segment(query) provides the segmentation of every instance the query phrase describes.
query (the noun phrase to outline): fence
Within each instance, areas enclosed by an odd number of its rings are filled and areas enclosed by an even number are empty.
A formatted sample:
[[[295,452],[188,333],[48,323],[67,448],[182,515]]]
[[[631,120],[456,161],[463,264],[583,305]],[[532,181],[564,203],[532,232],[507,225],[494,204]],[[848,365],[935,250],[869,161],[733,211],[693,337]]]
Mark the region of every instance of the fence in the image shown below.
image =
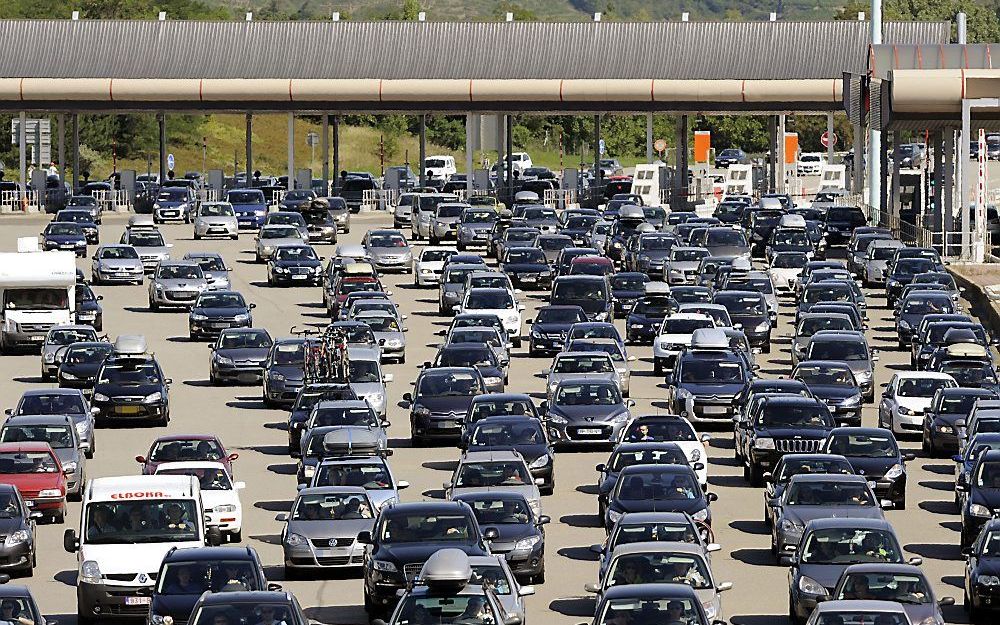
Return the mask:
[[[265,191],[265,198],[267,201],[269,206],[278,206],[283,199],[286,192],[286,190],[282,189],[272,189],[269,191]]]
[[[8,190],[0,191],[0,211],[5,212],[19,212],[27,210],[39,210],[38,194],[33,188],[26,191],[26,206],[22,203],[21,192],[18,190]]]
[[[563,209],[577,206],[577,193],[575,189],[548,189],[544,191],[543,200],[545,205],[551,208],[558,209]]]
[[[197,191],[198,200],[201,202],[216,202],[221,201],[222,193],[219,189],[211,188],[202,188]]]
[[[127,191],[123,189],[113,189],[111,190],[96,190],[90,193],[94,197],[102,211],[128,211],[132,208],[128,196]]]
[[[956,259],[960,257],[962,252],[962,234],[960,230],[938,230],[903,220],[898,215],[894,215],[882,210],[877,210],[863,202],[860,195],[854,195],[845,197],[850,198],[854,204],[861,207],[869,224],[889,229],[895,237],[904,243],[919,247],[932,247],[938,251],[943,259]],[[993,248],[990,242],[989,233],[987,233],[986,247],[988,258]]]
[[[362,195],[361,211],[387,210],[394,205],[398,199],[398,191],[391,189],[372,189],[372,190],[363,190]]]

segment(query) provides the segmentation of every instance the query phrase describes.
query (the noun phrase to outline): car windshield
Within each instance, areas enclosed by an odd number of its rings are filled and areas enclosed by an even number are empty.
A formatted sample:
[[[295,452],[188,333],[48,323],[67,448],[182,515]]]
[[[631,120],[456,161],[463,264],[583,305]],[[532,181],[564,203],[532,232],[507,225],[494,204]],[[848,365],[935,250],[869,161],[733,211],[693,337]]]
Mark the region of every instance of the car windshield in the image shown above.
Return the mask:
[[[220,461],[223,456],[223,450],[217,441],[213,439],[192,439],[188,440],[160,440],[155,443],[148,457],[148,461],[160,463],[186,461]]]
[[[814,625],[909,625],[911,621],[904,612],[876,611],[838,610],[827,614],[820,614]]]
[[[113,346],[109,344],[107,345],[78,346],[67,349],[64,356],[63,362],[67,364],[95,364],[103,361],[112,350]]]
[[[820,482],[816,481],[809,481],[805,482],[793,480],[790,484],[785,502],[789,505],[796,506],[852,506],[871,507],[877,505],[873,495],[866,484],[860,481],[847,482],[834,480]]]
[[[982,488],[986,488],[995,489],[1000,488],[1000,462],[984,462],[979,464],[975,479],[975,485]]]
[[[688,459],[680,447],[663,449],[649,449],[618,451],[614,452],[609,460],[607,467],[610,472],[620,472],[626,467],[638,464],[688,464]]]
[[[839,283],[810,285],[806,288],[803,294],[802,301],[806,303],[826,303],[842,301],[853,301],[853,292],[849,285],[837,282]]]
[[[272,342],[267,333],[262,331],[227,331],[222,334],[219,344],[219,349],[238,349],[261,348],[267,348],[271,346]]]
[[[406,240],[401,234],[395,233],[387,234],[370,234],[368,238],[368,243],[369,247],[378,248],[401,248],[406,247]]]
[[[746,238],[742,232],[731,228],[710,228],[707,233],[705,243],[706,247],[713,246],[734,246],[747,247]]]
[[[700,540],[693,523],[689,522],[678,521],[676,522],[656,522],[633,524],[620,524],[615,539],[615,546],[641,542],[684,542],[696,544]]]
[[[894,266],[894,273],[899,274],[918,274],[934,270],[937,265],[933,260],[926,258],[902,258],[897,261]]]
[[[553,300],[593,300],[604,301],[608,298],[604,282],[591,279],[586,280],[579,280],[557,281],[554,289]]]
[[[650,280],[644,275],[635,274],[637,275],[617,275],[611,276],[610,281],[613,289],[627,291],[643,291],[646,283]]]
[[[134,248],[129,246],[117,246],[113,247],[102,248],[100,255],[101,259],[121,260],[126,259],[137,259],[139,258],[138,254]]]
[[[598,218],[594,216],[575,216],[568,219],[565,226],[566,229],[589,230],[596,223]]]
[[[157,367],[151,363],[130,364],[106,364],[101,368],[101,372],[98,378],[98,384],[105,385],[115,385],[131,387],[161,384],[161,379]]]
[[[291,521],[323,521],[368,519],[373,518],[373,511],[367,496],[360,493],[324,493],[322,494],[304,494],[297,498],[290,516]]]
[[[595,356],[574,355],[557,358],[551,373],[560,374],[612,373],[615,370],[609,357]]]
[[[508,243],[519,243],[532,242],[540,232],[536,229],[508,229],[505,234],[505,241]]]
[[[907,298],[907,301],[903,303],[902,310],[903,314],[944,314],[953,313],[955,309],[952,301],[950,297],[919,297]]]
[[[664,552],[632,553],[621,555],[613,561],[607,574],[608,586],[615,586],[648,583],[685,583],[696,589],[712,588],[711,579],[706,561],[701,557],[692,554]]]
[[[40,425],[5,425],[0,433],[0,442],[8,443],[13,442],[46,442],[54,449],[72,449],[76,444],[74,440],[72,426],[68,424],[56,424]]]
[[[275,345],[272,352],[273,356],[273,363],[277,365],[299,365],[303,363],[304,359],[304,343],[296,341],[297,342],[279,343]]]
[[[431,372],[421,377],[418,393],[423,396],[472,396],[482,391],[478,378],[470,373],[435,373]]]
[[[890,245],[873,245],[870,251],[871,258],[874,260],[883,261],[887,261],[895,255],[898,246]]]
[[[808,262],[808,258],[805,253],[779,253],[775,255],[771,263],[771,268],[779,269],[791,268],[800,269]]]
[[[204,606],[198,610],[196,615],[189,621],[189,625],[239,625],[243,624],[304,625],[293,611],[290,602],[282,603],[265,603],[258,599],[226,603],[219,602]]]
[[[493,400],[489,399],[477,399],[472,407],[472,413],[474,421],[493,416],[503,416],[507,415],[522,416],[534,416],[535,412],[530,399]]]
[[[352,383],[382,383],[378,360],[356,359],[350,359],[349,364],[349,381]]]
[[[765,404],[764,409],[759,415],[757,423],[763,427],[776,428],[827,428],[832,427],[832,420],[818,401],[787,401],[783,402],[770,402]]]
[[[612,361],[619,363],[625,363],[625,358],[617,340],[611,341],[603,340],[599,341],[595,341],[583,339],[576,339],[570,341],[566,348],[569,351],[598,353],[598,351],[609,355]]]
[[[383,316],[366,316],[358,317],[358,320],[362,321],[368,325],[373,331],[378,332],[392,333],[401,332],[401,329],[397,320],[394,316],[385,315]]]
[[[792,455],[783,456],[782,467],[775,478],[777,482],[788,482],[792,476],[800,474],[854,474],[852,466],[845,460],[813,458],[799,458]]]
[[[684,383],[701,384],[741,384],[745,378],[743,366],[737,360],[727,361],[715,359],[705,359],[693,357],[684,359],[681,363],[680,381]]]
[[[197,263],[201,268],[203,272],[213,271],[214,272],[221,272],[226,270],[226,267],[221,257],[213,256],[193,256],[189,259]]]
[[[671,262],[700,262],[701,260],[709,255],[709,251],[702,249],[673,249],[670,258]]]
[[[846,527],[817,529],[811,532],[804,541],[804,546],[801,552],[801,562],[807,564],[833,564],[842,565],[873,562],[889,562],[896,563],[903,562],[897,540],[889,531],[877,529],[858,529]]]
[[[83,232],[80,226],[74,223],[58,222],[50,224],[47,228],[47,234],[56,235],[71,235],[82,236]]]
[[[455,483],[456,488],[469,488],[509,486],[522,486],[534,483],[523,461],[502,461],[463,463],[458,473]]]
[[[575,351],[578,347],[585,351],[604,351],[606,350],[590,349],[586,348],[589,346],[598,345],[585,340],[575,341],[571,339],[612,339],[617,342],[620,337],[615,327],[610,324],[599,324],[601,325],[586,326],[588,325],[573,326],[568,337],[572,342],[572,347],[571,351]]]
[[[224,294],[222,293],[203,293],[198,299],[195,305],[196,308],[237,308],[242,309],[246,308],[246,303],[241,294],[233,293]]]
[[[475,268],[455,268],[453,269],[449,269],[446,273],[445,282],[451,284],[464,284],[466,280],[466,276],[473,271],[478,270]]]
[[[823,330],[854,330],[854,327],[849,318],[838,316],[822,315],[805,317],[799,324],[797,335],[800,337],[810,337],[817,332]]]
[[[668,250],[674,245],[674,237],[663,235],[645,235],[640,238],[639,245],[639,249],[643,251],[656,250]]]
[[[637,314],[655,318],[665,317],[674,307],[670,298],[664,297],[645,297],[637,301],[633,309],[633,314]]]
[[[333,407],[315,407],[312,416],[311,427],[338,426],[367,426],[378,427],[379,423],[374,413],[370,407],[357,407],[335,406]]]
[[[324,463],[317,468],[313,483],[316,486],[345,486],[362,487],[368,490],[392,490],[394,485],[385,465],[375,461],[370,462],[334,463]],[[318,457],[324,455],[323,437],[313,437],[309,455]],[[315,448],[318,443],[319,449]]]
[[[693,473],[687,473],[651,471],[636,471],[620,475],[618,483],[617,499],[625,501],[676,500],[693,500],[701,497],[701,489],[696,482]]]
[[[267,225],[279,225],[298,226],[304,224],[304,219],[300,213],[279,213],[271,213],[266,221]]]
[[[156,231],[130,229],[128,234],[127,243],[135,247],[163,247],[165,244],[162,235]]]
[[[578,406],[591,405],[612,406],[621,404],[622,400],[617,384],[575,383],[559,385],[555,400],[556,404],[564,406]]]
[[[513,264],[544,264],[546,261],[544,251],[538,248],[514,248],[509,251],[505,262]]]
[[[952,380],[940,378],[929,378],[922,377],[918,378],[905,378],[900,380],[897,388],[896,395],[900,397],[912,397],[929,398],[933,396],[936,391],[942,388],[950,388],[956,386]]]
[[[573,241],[571,238],[562,236],[541,236],[536,239],[536,246],[542,250],[551,251],[557,251],[573,245]]]
[[[457,252],[453,250],[429,249],[425,249],[420,257],[420,262],[442,262]]]
[[[470,445],[482,447],[486,446],[527,445],[537,445],[545,443],[545,438],[538,423],[530,419],[524,419],[525,423],[481,424],[474,429],[470,441]]]
[[[236,216],[233,207],[229,204],[202,204],[200,211],[200,215],[206,217]]]
[[[252,571],[253,564],[247,560],[213,560],[207,561],[197,560],[195,561],[172,561],[165,564],[158,578],[156,593],[162,595],[190,595],[196,597],[207,591],[218,592],[256,590],[262,590],[259,585],[258,578]]]
[[[434,595],[411,595],[407,594],[393,619],[394,625],[440,625],[450,623],[465,625],[494,625],[498,622],[503,623],[503,615],[497,615],[488,602],[480,595],[440,596]]]
[[[261,229],[260,238],[264,239],[299,238],[299,233],[296,227],[285,226],[269,227],[271,226]]]
[[[950,374],[960,386],[967,387],[980,387],[993,385],[997,385],[997,376],[992,366],[988,364],[955,362],[952,362],[941,365],[940,372]]]
[[[764,316],[766,309],[766,304],[763,298],[759,296],[737,295],[731,295],[723,292],[716,295],[714,299],[715,303],[724,305],[732,316]]]
[[[777,245],[802,246],[810,246],[811,244],[808,234],[802,230],[776,230],[773,236],[772,244]]]
[[[981,542],[982,548],[982,555],[996,557],[1000,557],[1000,531],[988,531]]]
[[[553,209],[543,208],[526,208],[523,213],[524,220],[557,220],[557,215]]]
[[[259,191],[230,191],[227,195],[227,201],[234,204],[264,204],[264,199],[263,192]]]
[[[536,319],[536,323],[570,324],[587,320],[581,310],[573,308],[541,308]]]
[[[158,468],[155,474],[159,475],[192,476],[198,479],[202,491],[229,491],[233,490],[233,484],[225,468],[221,467],[180,467],[176,468],[171,467],[164,469]]]
[[[21,399],[16,412],[19,415],[60,414],[82,414],[86,411],[83,400],[78,394],[58,393],[51,394],[38,394],[26,395]]]
[[[197,541],[201,538],[199,530],[199,508],[195,499],[132,499],[125,501],[108,501],[94,502],[87,505],[84,525],[85,529],[85,542],[91,544],[130,544]]]
[[[5,309],[13,311],[20,310],[38,311],[43,310],[69,310],[69,300],[66,288],[9,288],[3,290],[3,304]]]
[[[623,442],[634,442],[649,441],[662,442],[695,441],[696,437],[693,427],[686,421],[679,419],[671,419],[666,421],[652,420],[638,420],[631,423],[623,437]]]
[[[481,291],[471,290],[468,295],[464,308],[473,310],[510,309],[514,307],[513,299],[509,293],[505,291]]]
[[[800,380],[808,385],[856,386],[854,377],[850,369],[845,367],[823,366],[818,365],[816,366],[801,366],[795,370],[795,378]]]
[[[382,515],[378,532],[379,542],[383,544],[404,543],[425,543],[429,542],[460,543],[479,542],[478,529],[474,526],[472,517],[453,513],[442,514],[421,512],[401,513]]]
[[[856,220],[862,224],[865,220],[864,215],[860,208],[839,206],[829,207],[827,214],[827,221],[847,221]]]
[[[161,279],[171,279],[200,280],[204,278],[203,273],[201,268],[196,265],[162,265],[158,268],[157,277]]]
[[[957,414],[968,415],[975,404],[982,396],[970,394],[956,395],[952,394],[942,395],[936,409],[940,414]]]
[[[290,261],[319,260],[313,248],[306,246],[279,246],[275,252],[275,260],[280,261]]]
[[[836,599],[893,601],[905,604],[928,604],[932,602],[933,596],[922,576],[906,573],[874,572],[872,573],[853,573],[846,575],[840,584],[840,591]]]
[[[96,332],[92,329],[54,329],[49,332],[45,342],[49,345],[68,345],[75,342],[92,341],[96,340]]]
[[[856,361],[869,361],[867,346],[861,341],[845,341],[841,340],[831,341],[814,340],[810,343],[809,358],[815,360]]]

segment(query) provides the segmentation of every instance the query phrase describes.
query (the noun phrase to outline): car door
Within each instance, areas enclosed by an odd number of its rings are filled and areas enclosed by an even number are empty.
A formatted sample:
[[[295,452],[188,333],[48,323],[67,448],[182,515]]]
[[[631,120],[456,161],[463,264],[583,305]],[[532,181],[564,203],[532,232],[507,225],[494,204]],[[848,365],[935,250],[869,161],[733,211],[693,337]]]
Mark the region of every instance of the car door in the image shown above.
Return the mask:
[[[887,422],[891,427],[892,416],[892,412],[896,405],[896,393],[898,386],[898,374],[894,374],[883,393],[879,408],[879,423],[881,427]]]

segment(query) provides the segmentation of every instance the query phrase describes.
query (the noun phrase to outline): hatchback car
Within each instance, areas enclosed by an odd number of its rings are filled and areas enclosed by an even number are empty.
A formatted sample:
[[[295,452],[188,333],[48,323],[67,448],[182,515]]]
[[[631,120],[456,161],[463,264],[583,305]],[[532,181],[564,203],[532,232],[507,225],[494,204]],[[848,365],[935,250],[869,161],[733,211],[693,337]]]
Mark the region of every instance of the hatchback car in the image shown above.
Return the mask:
[[[285,523],[281,533],[281,542],[284,552],[284,564],[286,577],[293,578],[303,571],[347,567],[360,567],[364,562],[365,545],[356,540],[361,532],[371,532],[374,526],[377,509],[373,506],[366,490],[359,486],[319,486],[300,490],[289,513],[278,514],[275,519]]]
[[[240,293],[233,291],[205,291],[200,294],[191,307],[188,320],[189,336],[190,340],[196,340],[218,336],[223,330],[233,328],[250,328],[253,324],[251,311],[257,306],[253,303],[247,303]]]
[[[148,300],[150,310],[156,311],[161,307],[189,307],[193,305],[201,293],[208,290],[210,286],[199,264],[189,261],[167,261],[159,264],[151,276],[148,289]]]
[[[92,258],[91,273],[92,281],[95,285],[119,283],[132,284],[142,284],[144,277],[144,267],[139,255],[135,248],[130,245],[109,244],[98,247]]]
[[[209,373],[209,379],[212,384],[233,383],[249,384],[261,381],[265,362],[273,341],[267,330],[256,328],[228,328],[221,331],[218,340],[209,346],[211,351]]]
[[[232,205],[227,202],[203,202],[194,213],[193,234],[195,240],[212,236],[228,237],[234,240],[238,239],[239,226],[235,210]]]

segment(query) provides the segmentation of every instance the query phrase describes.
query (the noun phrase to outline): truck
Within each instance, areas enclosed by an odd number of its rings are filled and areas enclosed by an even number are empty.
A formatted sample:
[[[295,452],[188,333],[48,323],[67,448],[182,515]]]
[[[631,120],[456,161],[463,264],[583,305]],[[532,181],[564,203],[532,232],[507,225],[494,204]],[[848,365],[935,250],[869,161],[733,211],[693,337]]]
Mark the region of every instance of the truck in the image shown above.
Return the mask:
[[[221,544],[221,533],[217,527],[206,528],[199,481],[191,475],[134,475],[96,478],[89,481],[84,492],[79,533],[72,529],[66,529],[63,539],[65,551],[76,554],[78,565],[77,598],[78,624],[88,625],[113,619],[145,618],[148,613],[154,584],[163,558],[172,548],[189,548]]]
[[[37,239],[29,236],[17,240],[17,252],[0,252],[0,352],[7,353],[19,348],[36,348],[42,344],[48,332],[53,326],[73,323],[75,308],[76,267],[74,251],[40,251]]]

